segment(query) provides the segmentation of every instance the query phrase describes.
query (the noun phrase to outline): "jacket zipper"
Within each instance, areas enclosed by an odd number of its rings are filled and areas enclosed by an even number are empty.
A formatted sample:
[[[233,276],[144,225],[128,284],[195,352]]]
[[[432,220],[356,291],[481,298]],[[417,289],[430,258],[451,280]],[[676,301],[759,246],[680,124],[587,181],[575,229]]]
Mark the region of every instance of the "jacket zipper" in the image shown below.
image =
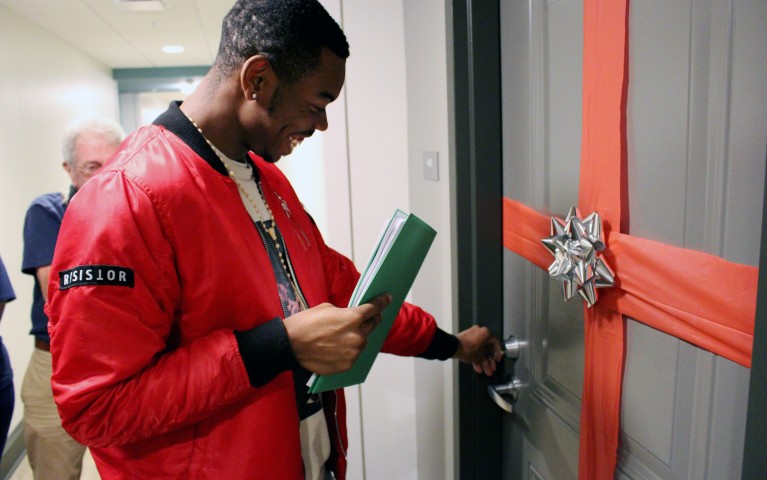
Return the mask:
[[[290,277],[292,277],[294,286],[296,290],[296,294],[300,299],[303,305],[308,309],[308,303],[305,298],[301,288],[298,282],[297,277],[293,268],[292,263],[290,259],[290,255],[288,253],[287,248],[284,249],[284,254],[286,262],[289,272],[287,272]]]
[[[346,451],[343,445],[343,440],[341,436],[340,429],[338,421],[338,405],[339,401],[337,392],[333,391],[332,393],[335,398],[334,405],[334,420],[336,433],[336,437],[338,440],[338,444],[345,460],[348,460]]]
[[[269,253],[269,248],[267,244],[267,242],[261,230],[262,229],[260,229],[256,227],[256,229],[261,239],[267,253],[267,255],[271,255]],[[280,301],[281,310],[283,311],[283,316],[285,319],[288,315],[288,312],[285,311],[284,304],[282,297],[280,296],[279,289],[278,289],[277,293],[279,301]],[[271,264],[271,259],[270,262]]]
[[[343,440],[341,436],[338,418],[338,405],[339,401],[337,392],[333,390],[332,394],[334,397],[334,409],[333,413],[335,433],[338,441],[338,445],[345,460],[348,460],[347,452],[343,445]],[[304,305],[308,308],[308,304],[298,283],[297,277],[294,270],[286,246],[284,252],[286,263],[289,270],[288,275],[293,277],[296,293],[300,298]],[[275,192],[282,205],[285,212],[289,219],[291,218],[290,212],[284,200]],[[264,245],[268,253],[268,247],[265,239],[260,229],[257,229]],[[261,183],[257,181],[257,185],[263,197],[263,193]],[[283,315],[287,315],[283,307]],[[299,232],[305,237],[304,231]],[[280,297],[280,303],[283,303]],[[276,221],[274,220],[276,227]]]

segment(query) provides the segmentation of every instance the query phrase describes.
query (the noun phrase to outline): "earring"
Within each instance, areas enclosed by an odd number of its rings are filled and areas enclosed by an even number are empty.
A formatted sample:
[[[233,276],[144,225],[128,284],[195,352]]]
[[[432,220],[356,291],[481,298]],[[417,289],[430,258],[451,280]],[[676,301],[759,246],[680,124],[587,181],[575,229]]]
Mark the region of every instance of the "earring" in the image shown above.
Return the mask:
[[[255,93],[252,94],[252,99],[255,100],[257,99],[257,94]]]

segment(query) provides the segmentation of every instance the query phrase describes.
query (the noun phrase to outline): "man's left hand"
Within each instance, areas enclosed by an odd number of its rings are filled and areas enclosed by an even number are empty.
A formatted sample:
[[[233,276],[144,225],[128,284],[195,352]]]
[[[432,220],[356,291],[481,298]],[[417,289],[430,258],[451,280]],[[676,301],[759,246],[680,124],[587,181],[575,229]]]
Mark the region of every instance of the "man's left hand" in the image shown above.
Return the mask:
[[[489,332],[488,328],[475,325],[455,335],[459,341],[459,346],[454,357],[465,363],[472,363],[474,370],[478,373],[483,373],[488,376],[492,375],[496,369],[496,365],[503,357],[503,352],[499,340]]]

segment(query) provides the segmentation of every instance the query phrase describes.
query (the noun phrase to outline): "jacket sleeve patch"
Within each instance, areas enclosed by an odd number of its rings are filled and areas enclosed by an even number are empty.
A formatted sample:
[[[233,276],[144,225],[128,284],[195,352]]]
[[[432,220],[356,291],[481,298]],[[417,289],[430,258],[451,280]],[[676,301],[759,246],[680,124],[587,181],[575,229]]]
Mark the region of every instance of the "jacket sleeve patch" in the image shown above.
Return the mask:
[[[60,285],[58,290],[65,290],[72,287],[88,285],[102,285],[117,286],[134,288],[134,270],[123,267],[107,265],[83,265],[64,271],[59,272]]]

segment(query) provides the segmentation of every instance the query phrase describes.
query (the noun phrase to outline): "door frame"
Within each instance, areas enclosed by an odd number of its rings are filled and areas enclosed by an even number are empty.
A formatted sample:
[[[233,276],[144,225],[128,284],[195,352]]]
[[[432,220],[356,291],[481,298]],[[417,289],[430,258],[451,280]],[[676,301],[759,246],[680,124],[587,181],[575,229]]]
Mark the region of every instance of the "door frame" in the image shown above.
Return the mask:
[[[742,479],[757,478],[767,470],[767,458],[764,454],[763,447],[767,442],[767,416],[764,412],[764,405],[767,405],[767,169],[766,167],[763,209],[762,230],[759,267],[758,286],[751,371],[749,383],[748,405],[742,474]]]
[[[500,1],[483,0],[450,0],[447,9],[449,79],[451,147],[451,167],[453,174],[452,235],[456,274],[454,288],[459,331],[476,323],[486,326],[496,335],[503,336],[502,154],[501,106]],[[457,375],[457,398],[455,438],[457,477],[463,480],[503,478],[503,411],[494,405],[486,392],[488,382],[475,374],[469,365],[460,365]],[[767,416],[762,412],[767,400],[767,180],[765,182],[759,279],[742,476],[747,479],[767,470],[767,458],[760,447],[767,442]],[[501,368],[490,381],[498,383],[505,374]]]
[[[476,323],[487,327],[496,335],[503,336],[503,318],[502,163],[500,44],[500,5],[498,1],[478,0],[454,0],[448,7],[448,60],[452,73],[448,90],[451,94],[449,113],[452,137],[450,158],[453,177],[452,233],[456,276],[454,282],[455,300],[459,331]],[[455,445],[457,454],[458,478],[468,480],[494,478],[502,478],[503,428],[503,411],[494,404],[486,391],[489,381],[473,372],[472,366],[460,364],[457,375],[458,399]],[[490,381],[499,384],[504,374],[502,367]]]

